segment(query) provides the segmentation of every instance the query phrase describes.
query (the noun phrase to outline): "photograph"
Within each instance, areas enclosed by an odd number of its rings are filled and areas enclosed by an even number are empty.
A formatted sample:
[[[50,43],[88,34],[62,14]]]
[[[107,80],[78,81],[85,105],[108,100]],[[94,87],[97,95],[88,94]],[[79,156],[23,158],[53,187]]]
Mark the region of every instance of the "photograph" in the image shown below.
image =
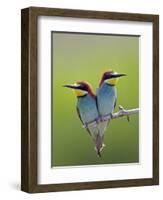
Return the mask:
[[[140,162],[139,155],[139,82],[139,59],[140,35],[97,34],[95,33],[65,32],[53,31],[51,33],[51,101],[51,123],[52,131],[51,136],[52,140],[51,157],[51,163],[52,167],[82,167],[90,165],[93,166],[117,164],[132,164]]]

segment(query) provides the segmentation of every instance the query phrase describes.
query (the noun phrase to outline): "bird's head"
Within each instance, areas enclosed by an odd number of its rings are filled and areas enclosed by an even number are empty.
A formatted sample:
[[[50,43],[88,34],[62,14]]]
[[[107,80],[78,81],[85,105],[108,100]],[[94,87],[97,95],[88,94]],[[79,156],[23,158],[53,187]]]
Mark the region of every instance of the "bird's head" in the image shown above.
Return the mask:
[[[115,86],[117,83],[119,79],[119,77],[126,76],[126,74],[118,73],[112,70],[109,70],[103,73],[99,86],[100,85],[101,86],[104,82],[112,86]]]
[[[78,81],[74,84],[68,84],[63,86],[71,89],[73,89],[74,92],[77,97],[81,97],[86,95],[89,94],[92,96],[95,96],[95,94],[94,94],[91,86],[88,82],[84,81]]]

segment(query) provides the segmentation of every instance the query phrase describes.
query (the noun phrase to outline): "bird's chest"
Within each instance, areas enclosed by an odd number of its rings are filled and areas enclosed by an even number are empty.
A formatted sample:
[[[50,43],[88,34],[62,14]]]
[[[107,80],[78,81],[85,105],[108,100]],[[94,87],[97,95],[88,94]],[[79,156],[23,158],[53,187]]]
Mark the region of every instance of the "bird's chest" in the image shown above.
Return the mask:
[[[108,85],[105,85],[103,86],[99,89],[97,97],[98,103],[99,111],[101,115],[106,115],[113,112],[116,99],[117,94],[116,93],[116,88]]]
[[[95,99],[94,99],[91,97],[87,95],[87,96],[79,98],[78,101],[77,105],[80,115],[82,119],[82,121],[87,122],[93,121],[94,119],[98,117],[98,115]]]

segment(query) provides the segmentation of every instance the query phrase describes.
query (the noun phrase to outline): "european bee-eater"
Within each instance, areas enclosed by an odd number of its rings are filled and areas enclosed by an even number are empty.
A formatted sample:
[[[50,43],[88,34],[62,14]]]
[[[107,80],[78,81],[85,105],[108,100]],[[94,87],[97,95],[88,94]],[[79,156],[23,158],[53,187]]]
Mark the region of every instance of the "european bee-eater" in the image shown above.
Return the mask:
[[[118,81],[119,77],[125,76],[127,74],[123,74],[112,71],[114,70],[110,70],[104,73],[103,73],[99,86],[96,93],[97,99],[97,105],[100,119],[101,119],[100,127],[101,133],[105,134],[104,133],[106,128],[109,121],[107,117],[111,116],[114,110],[116,103],[117,95],[117,91],[116,87],[115,87]]]
[[[103,145],[100,140],[100,131],[98,125],[99,114],[97,108],[96,96],[95,95],[93,92],[91,85],[87,82],[83,81],[78,81],[77,83],[68,85],[64,85],[64,87],[70,88],[73,89],[77,97],[77,112],[79,116],[79,117],[83,124],[87,129],[89,133],[92,137],[94,142],[95,142],[96,147],[96,151],[99,156],[101,156],[100,151],[102,149]]]

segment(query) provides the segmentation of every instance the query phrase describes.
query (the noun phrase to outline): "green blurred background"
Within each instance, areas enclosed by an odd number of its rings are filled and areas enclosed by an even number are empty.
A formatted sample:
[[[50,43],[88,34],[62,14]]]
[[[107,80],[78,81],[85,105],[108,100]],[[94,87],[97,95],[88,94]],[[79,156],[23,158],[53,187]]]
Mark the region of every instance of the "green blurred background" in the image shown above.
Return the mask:
[[[97,157],[92,140],[86,130],[82,126],[81,122],[78,117],[76,110],[76,98],[71,90],[63,87],[64,84],[69,84],[74,83],[78,80],[86,80],[92,84],[94,91],[98,86],[98,84],[101,77],[102,73],[108,69],[112,69],[118,72],[127,74],[127,76],[120,79],[117,85],[117,91],[118,95],[117,104],[115,111],[118,111],[118,105],[122,105],[126,109],[130,109],[139,107],[139,36],[103,35],[66,33],[52,32],[52,114],[52,166],[67,166],[122,163],[133,163],[139,161],[139,115],[134,115],[130,117],[130,122],[127,121],[126,117],[113,120],[110,123],[105,134],[104,142],[106,146],[103,150],[101,158]]]

